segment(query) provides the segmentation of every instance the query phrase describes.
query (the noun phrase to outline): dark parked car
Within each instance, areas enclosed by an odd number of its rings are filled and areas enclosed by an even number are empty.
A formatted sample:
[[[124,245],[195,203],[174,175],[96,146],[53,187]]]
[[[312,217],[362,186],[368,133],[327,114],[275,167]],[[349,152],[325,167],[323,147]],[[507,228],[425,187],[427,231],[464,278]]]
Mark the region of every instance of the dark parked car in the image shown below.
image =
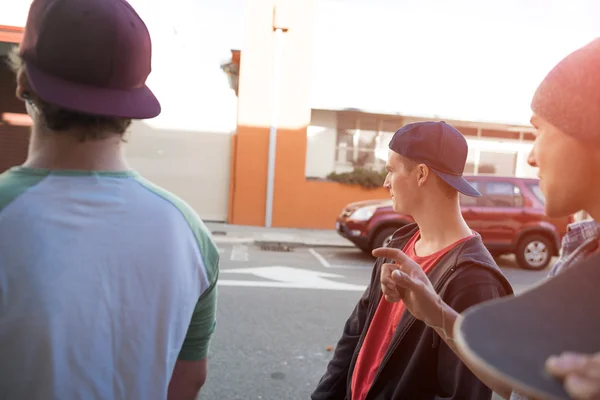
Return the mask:
[[[511,253],[516,255],[518,265],[522,268],[536,270],[546,268],[553,256],[557,256],[562,236],[566,233],[567,225],[574,221],[574,216],[552,219],[544,214],[544,199],[539,187],[539,180],[526,178],[487,176],[468,176],[467,178],[484,196],[475,198],[461,195],[460,200],[463,215],[470,227],[481,235],[485,245],[494,256]],[[395,231],[402,226],[413,221],[410,216],[394,213],[391,200],[373,200],[351,203],[345,208],[337,219],[336,228],[339,234],[351,241],[365,252],[387,244]]]

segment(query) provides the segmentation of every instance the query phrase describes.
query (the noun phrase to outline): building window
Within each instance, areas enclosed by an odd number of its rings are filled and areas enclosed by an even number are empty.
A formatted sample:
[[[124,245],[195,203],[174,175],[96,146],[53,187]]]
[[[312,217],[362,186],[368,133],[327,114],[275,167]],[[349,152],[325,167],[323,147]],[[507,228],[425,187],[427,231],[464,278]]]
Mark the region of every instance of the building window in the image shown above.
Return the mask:
[[[478,174],[489,174],[507,176],[514,176],[516,170],[517,156],[517,152],[506,152],[508,153],[499,152],[481,151],[479,157],[479,163]]]
[[[470,142],[467,159],[464,172],[467,175],[486,175],[509,176],[515,176],[518,158],[518,151],[494,151],[479,149],[476,142]]]
[[[346,172],[356,168],[367,168],[379,170],[384,168],[388,152],[388,145],[395,132],[412,119],[398,116],[363,113],[358,111],[342,111],[336,113],[337,125],[335,147],[334,168],[335,172]],[[464,171],[465,175],[481,175],[514,176],[518,173],[517,166],[520,152],[511,143],[520,144],[525,142],[519,138],[520,132],[507,131],[503,135],[501,130],[482,129],[472,126],[456,126],[466,138],[469,146],[467,160]],[[504,140],[509,137],[514,141],[506,142],[500,140],[501,146],[488,139],[490,135]]]
[[[384,168],[387,155],[388,144],[396,130],[402,126],[401,119],[380,118],[374,115],[366,114],[361,115],[357,114],[351,114],[339,113],[337,120],[337,133],[335,163],[337,171],[350,170],[354,168],[367,168],[380,170]]]

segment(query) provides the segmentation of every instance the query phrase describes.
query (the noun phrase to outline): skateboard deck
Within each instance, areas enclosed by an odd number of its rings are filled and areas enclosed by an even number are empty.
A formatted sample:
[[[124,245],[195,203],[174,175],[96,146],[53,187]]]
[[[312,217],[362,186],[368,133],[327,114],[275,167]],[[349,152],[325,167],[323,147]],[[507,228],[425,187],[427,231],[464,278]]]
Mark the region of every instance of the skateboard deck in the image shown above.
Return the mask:
[[[589,354],[600,352],[600,254],[596,254],[567,270],[516,296],[502,298],[475,306],[466,311],[456,322],[454,333],[458,346],[466,357],[484,370],[512,387],[518,392],[536,399],[560,400],[569,398],[563,388],[562,383],[545,372],[545,363],[548,357],[568,351]]]

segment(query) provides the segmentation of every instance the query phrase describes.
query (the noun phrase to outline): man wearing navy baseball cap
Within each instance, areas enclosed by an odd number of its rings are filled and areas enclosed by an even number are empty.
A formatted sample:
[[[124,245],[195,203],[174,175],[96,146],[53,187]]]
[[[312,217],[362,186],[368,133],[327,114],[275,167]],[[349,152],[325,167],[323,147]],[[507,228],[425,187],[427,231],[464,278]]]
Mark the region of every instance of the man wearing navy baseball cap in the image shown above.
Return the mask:
[[[536,130],[535,141],[528,161],[531,166],[539,168],[540,186],[545,198],[545,213],[552,218],[567,216],[581,210],[586,211],[592,219],[576,222],[570,225],[561,242],[560,256],[547,276],[552,279],[566,271],[578,268],[584,260],[597,254],[600,248],[600,190],[596,180],[600,172],[600,68],[600,38],[596,38],[568,54],[549,71],[537,88],[531,101],[531,122]],[[442,300],[418,264],[398,250],[389,249],[376,251],[378,255],[385,256],[395,260],[401,271],[394,272],[392,277],[396,285],[383,286],[384,295],[394,297],[402,296],[407,307],[415,317],[429,325],[441,326],[444,339],[473,369],[484,382],[502,396],[514,400],[522,400],[527,398],[515,391],[511,383],[485,371],[464,356],[464,352],[456,346],[453,335],[455,323],[459,317],[460,310]],[[581,400],[600,399],[600,353],[582,354],[567,352],[550,357],[546,362],[546,372],[563,383],[565,391],[574,399]],[[570,327],[561,332],[552,332],[577,338],[577,329]],[[532,319],[541,317],[532,313]],[[595,314],[590,314],[589,318],[595,318]]]
[[[444,321],[437,319],[426,319],[410,313],[412,298],[399,296],[385,289],[389,286],[397,288],[391,276],[398,267],[393,260],[404,256],[414,260],[427,275],[431,286],[443,300],[458,311],[491,299],[512,294],[512,288],[483,244],[480,236],[469,228],[462,216],[459,203],[459,192],[469,196],[481,196],[479,192],[464,179],[463,173],[468,151],[467,142],[459,131],[445,122],[422,122],[407,125],[397,131],[390,142],[385,185],[392,197],[394,211],[412,216],[416,222],[400,229],[394,234],[388,247],[374,250],[373,254],[378,257],[374,267],[370,283],[348,320],[326,372],[312,396],[312,400],[337,399],[361,400],[370,399],[430,399],[481,400],[491,398],[492,392],[462,362],[441,338],[445,338]]]
[[[34,0],[31,5],[22,43],[11,59],[17,81],[17,97],[24,101],[33,123],[29,153],[25,163],[0,175],[0,395],[4,399],[195,399],[206,377],[209,342],[215,326],[218,251],[206,227],[194,211],[180,199],[144,179],[129,167],[123,151],[123,135],[133,119],[155,118],[160,112],[160,104],[145,82],[151,70],[151,38],[144,22],[125,0]]]

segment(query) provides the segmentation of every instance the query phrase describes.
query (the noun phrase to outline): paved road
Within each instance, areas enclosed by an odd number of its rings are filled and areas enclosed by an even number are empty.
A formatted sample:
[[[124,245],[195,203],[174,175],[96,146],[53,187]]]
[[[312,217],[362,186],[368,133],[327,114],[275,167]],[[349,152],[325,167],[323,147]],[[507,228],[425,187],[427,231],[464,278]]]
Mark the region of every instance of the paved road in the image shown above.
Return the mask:
[[[242,245],[230,245],[221,247],[221,268],[217,328],[209,357],[209,378],[199,398],[203,400],[267,399],[272,400],[307,399],[324,371],[345,321],[369,280],[373,259],[353,249],[296,249],[290,252],[268,251]],[[510,257],[499,261],[512,283],[520,290],[542,278],[546,272],[518,271]]]

